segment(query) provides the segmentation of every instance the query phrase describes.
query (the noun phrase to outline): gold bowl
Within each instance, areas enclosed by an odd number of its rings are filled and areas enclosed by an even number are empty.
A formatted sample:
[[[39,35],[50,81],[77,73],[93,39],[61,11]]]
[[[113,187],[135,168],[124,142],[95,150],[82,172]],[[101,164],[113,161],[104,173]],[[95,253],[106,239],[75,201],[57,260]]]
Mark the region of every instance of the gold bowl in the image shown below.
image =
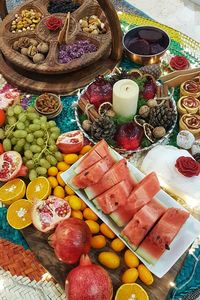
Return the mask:
[[[164,54],[167,50],[170,44],[170,38],[167,33],[163,30],[154,26],[139,26],[134,28],[133,28],[126,33],[123,38],[123,46],[125,50],[126,55],[130,58],[130,60],[137,64],[146,65],[151,64],[160,63],[160,59]],[[142,54],[132,52],[129,48],[130,42],[133,39],[138,37],[138,32],[142,30],[152,30],[156,32],[158,32],[162,34],[162,47],[165,49],[155,54],[144,55]]]

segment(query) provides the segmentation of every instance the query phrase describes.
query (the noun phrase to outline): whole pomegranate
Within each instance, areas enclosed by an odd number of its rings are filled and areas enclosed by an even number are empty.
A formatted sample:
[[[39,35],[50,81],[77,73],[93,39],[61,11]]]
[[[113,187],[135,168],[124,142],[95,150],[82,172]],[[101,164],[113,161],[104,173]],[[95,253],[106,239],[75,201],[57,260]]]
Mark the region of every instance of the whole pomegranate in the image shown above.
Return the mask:
[[[90,250],[91,232],[87,224],[83,221],[79,219],[75,218],[70,218],[65,220],[58,224],[54,233],[51,237],[51,242],[54,249],[55,253],[59,260],[65,263],[69,264],[73,264],[77,262],[82,254],[87,254]]]
[[[90,260],[89,255],[82,255],[81,257],[79,266],[73,269],[68,275],[66,280],[65,285],[66,296],[68,300],[111,300],[113,293],[112,283],[108,273],[100,266],[93,264]]]

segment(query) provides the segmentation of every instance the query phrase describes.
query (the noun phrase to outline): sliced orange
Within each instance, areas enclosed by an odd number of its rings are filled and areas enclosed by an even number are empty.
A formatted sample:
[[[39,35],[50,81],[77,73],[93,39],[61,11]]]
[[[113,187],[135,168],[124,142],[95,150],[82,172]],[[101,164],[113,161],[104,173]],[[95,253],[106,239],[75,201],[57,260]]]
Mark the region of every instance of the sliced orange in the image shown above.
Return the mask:
[[[115,298],[115,300],[128,300],[132,299],[137,300],[149,300],[149,297],[147,293],[139,284],[133,283],[127,283],[129,284],[125,284],[121,285],[117,291]]]
[[[14,179],[4,184],[0,189],[0,201],[7,205],[9,205],[16,201],[17,200],[21,199],[24,197],[26,190],[26,186],[23,180],[19,179]]]
[[[16,229],[22,229],[28,226],[32,223],[31,213],[32,207],[32,202],[25,199],[20,199],[22,200],[18,200],[11,204],[7,211],[7,220],[10,226],[11,226]]]
[[[31,201],[36,200],[43,200],[48,198],[48,197],[51,193],[51,186],[47,178],[42,176],[40,177],[39,177],[30,182],[27,187],[26,194],[27,199]]]

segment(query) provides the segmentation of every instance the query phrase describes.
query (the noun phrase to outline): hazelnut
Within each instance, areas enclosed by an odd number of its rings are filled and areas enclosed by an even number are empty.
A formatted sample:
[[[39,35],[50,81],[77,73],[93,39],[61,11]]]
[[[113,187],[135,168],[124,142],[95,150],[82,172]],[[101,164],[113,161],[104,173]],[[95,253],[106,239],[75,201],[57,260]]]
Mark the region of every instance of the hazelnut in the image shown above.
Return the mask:
[[[43,42],[39,43],[39,45],[37,46],[37,50],[42,53],[47,53],[49,51],[49,47],[47,43]]]
[[[147,101],[148,106],[151,108],[155,107],[156,105],[157,107],[157,103],[156,99],[151,99]]]
[[[82,124],[82,126],[85,131],[89,131],[91,127],[92,124],[90,120],[84,120]]]
[[[24,56],[28,56],[28,48],[21,48],[21,54],[26,55]]]
[[[153,134],[156,139],[159,139],[165,136],[166,135],[166,131],[164,127],[160,126],[159,127],[155,127],[153,131]]]
[[[147,118],[149,114],[150,110],[150,108],[146,105],[144,105],[140,107],[139,111],[139,115],[144,118]]]
[[[42,62],[45,58],[45,57],[42,53],[38,53],[34,55],[33,58],[32,57],[34,63],[38,63]]]

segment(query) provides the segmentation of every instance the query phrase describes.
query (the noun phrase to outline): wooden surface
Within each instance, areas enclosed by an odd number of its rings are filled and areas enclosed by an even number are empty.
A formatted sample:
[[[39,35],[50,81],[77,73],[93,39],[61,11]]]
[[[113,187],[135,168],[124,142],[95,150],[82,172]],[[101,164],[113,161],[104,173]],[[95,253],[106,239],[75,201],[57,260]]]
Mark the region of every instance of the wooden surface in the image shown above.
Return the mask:
[[[6,4],[6,0],[0,0],[0,16],[2,20],[5,18],[8,13]]]
[[[60,262],[58,260],[55,256],[53,249],[49,245],[47,241],[48,235],[40,232],[36,230],[32,225],[22,230],[22,233],[24,236],[31,249],[36,255],[43,265],[51,274],[58,282],[64,288],[65,279],[67,274],[76,265],[67,265]],[[155,278],[154,284],[150,287],[143,285],[143,286],[148,293],[150,300],[162,300],[166,299],[168,292],[170,288],[170,282],[173,282],[182,265],[184,259],[186,254],[184,254],[178,261],[170,271],[162,278]],[[121,262],[121,266],[116,270],[111,270],[107,269],[112,279],[114,291],[121,285],[120,277],[124,270],[126,269],[122,258]],[[97,263],[97,259],[98,253],[102,251],[102,250],[90,250],[90,256],[92,259],[92,261]],[[106,251],[111,249],[108,247],[103,250]],[[138,284],[143,284],[138,280]]]
[[[13,85],[18,87],[23,90],[29,92],[37,93],[50,92],[58,94],[67,94],[72,92],[79,88],[84,86],[94,80],[94,78],[100,74],[105,74],[111,72],[118,63],[118,61],[115,61],[109,58],[103,58],[91,65],[77,72],[66,74],[50,75],[38,74],[31,72],[26,71],[15,66],[5,59],[0,52],[0,69],[1,73],[9,83]]]

